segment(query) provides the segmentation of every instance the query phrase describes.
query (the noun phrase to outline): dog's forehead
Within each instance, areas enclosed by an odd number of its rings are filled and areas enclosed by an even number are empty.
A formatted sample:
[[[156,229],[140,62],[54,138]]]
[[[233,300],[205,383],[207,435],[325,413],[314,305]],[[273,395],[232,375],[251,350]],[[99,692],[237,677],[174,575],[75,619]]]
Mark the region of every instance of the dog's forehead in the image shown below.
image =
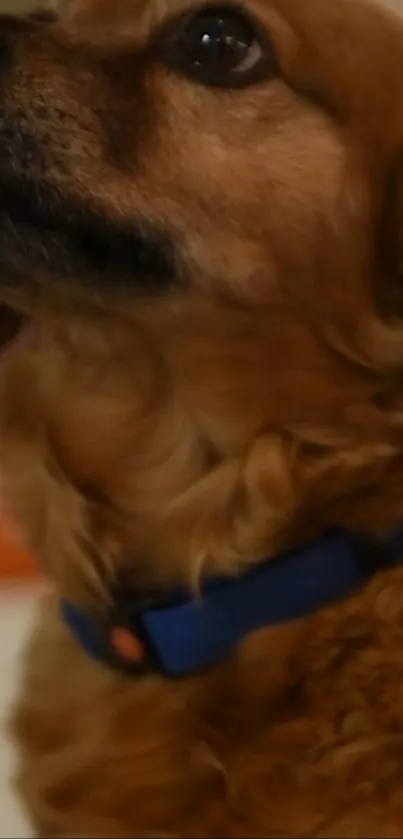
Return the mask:
[[[161,20],[183,7],[195,4],[198,0],[60,0],[59,10],[65,19],[72,20],[77,24],[84,23],[93,23],[97,26],[134,26],[141,24],[144,18],[149,21]]]
[[[57,4],[62,13],[77,19],[81,18],[92,19],[97,22],[103,22],[135,21],[145,13],[149,13],[152,18],[163,18],[172,14],[184,7],[203,5],[203,0],[59,0]],[[336,5],[347,11],[349,5],[361,4],[361,0],[335,0],[321,0],[317,2],[310,0],[290,0],[245,0],[235,0],[237,5],[250,6],[260,10],[263,16],[272,8],[287,18],[297,6],[300,15],[304,15],[305,10],[310,18],[313,6],[318,14],[326,16],[327,9],[331,15]],[[368,0],[368,7],[375,6],[382,6],[398,14],[403,16],[403,0]],[[49,0],[49,6],[55,6],[54,0]]]
[[[378,54],[401,48],[394,36],[390,43],[390,26],[386,25],[386,39],[383,29],[384,17],[396,20],[403,39],[403,0],[296,0],[232,0],[236,4],[257,17],[272,35],[281,54],[284,46],[289,51],[289,35],[294,29],[292,41],[297,34],[297,41],[308,39],[311,45],[320,44],[322,57],[327,54],[335,60],[334,52],[337,41],[348,41],[354,50],[354,43],[366,44],[370,51],[375,42],[379,42]],[[103,40],[120,36],[144,40],[161,23],[178,13],[189,8],[214,4],[214,0],[49,0],[59,4],[62,19],[91,40]],[[360,64],[362,57],[357,59],[356,66]]]

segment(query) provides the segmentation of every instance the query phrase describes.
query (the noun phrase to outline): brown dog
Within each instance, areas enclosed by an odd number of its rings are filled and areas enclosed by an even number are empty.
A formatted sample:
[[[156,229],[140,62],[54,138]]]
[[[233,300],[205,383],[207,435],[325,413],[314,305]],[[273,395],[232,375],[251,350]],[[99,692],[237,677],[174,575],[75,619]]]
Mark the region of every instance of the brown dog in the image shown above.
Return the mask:
[[[20,789],[39,836],[202,837],[403,837],[403,567],[378,572],[385,558],[375,538],[402,523],[403,495],[403,23],[389,11],[361,0],[247,0],[245,6],[135,3],[130,0],[74,0],[65,4],[59,22],[44,17],[0,19],[0,269],[5,349],[1,366],[1,436],[7,498],[33,549],[55,584],[55,595],[45,605],[27,658],[25,684],[13,724],[21,755]],[[321,536],[330,527],[364,532],[371,540],[372,579],[354,594],[296,621],[268,621],[205,669],[173,679],[156,667],[138,667],[146,642],[125,631],[114,638],[131,674],[90,659],[60,615],[60,598],[100,624],[108,618],[116,589],[141,600],[151,589],[158,602],[180,585],[192,592],[216,574],[247,585],[249,567],[271,569],[263,559]],[[302,579],[311,580],[303,552]]]

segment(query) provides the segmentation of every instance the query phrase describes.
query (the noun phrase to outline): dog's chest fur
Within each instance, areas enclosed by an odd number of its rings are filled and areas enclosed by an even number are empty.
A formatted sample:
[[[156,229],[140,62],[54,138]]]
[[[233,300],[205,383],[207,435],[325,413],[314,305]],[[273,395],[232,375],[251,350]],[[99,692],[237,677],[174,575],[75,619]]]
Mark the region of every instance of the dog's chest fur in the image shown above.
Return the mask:
[[[31,702],[22,701],[14,716],[13,727],[25,745],[19,781],[42,836],[86,836],[175,837],[348,836],[401,836],[403,820],[400,768],[403,731],[403,609],[402,605],[403,573],[400,569],[376,578],[362,595],[297,625],[258,633],[247,640],[228,664],[194,679],[170,682],[156,678],[133,681],[88,661],[60,622],[55,602],[44,604],[41,623],[30,649],[27,691]]]

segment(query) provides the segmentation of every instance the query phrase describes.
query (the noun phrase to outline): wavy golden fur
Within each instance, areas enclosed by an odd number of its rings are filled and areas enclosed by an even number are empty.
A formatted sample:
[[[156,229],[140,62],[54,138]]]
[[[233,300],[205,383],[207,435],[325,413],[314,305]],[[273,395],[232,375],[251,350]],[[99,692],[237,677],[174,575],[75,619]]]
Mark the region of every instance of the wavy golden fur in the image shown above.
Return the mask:
[[[0,422],[6,498],[29,543],[55,584],[55,594],[44,605],[26,658],[25,681],[12,723],[21,758],[18,784],[39,837],[131,837],[402,837],[403,829],[403,570],[380,574],[356,596],[300,622],[250,635],[226,662],[197,677],[173,683],[159,677],[131,680],[88,661],[60,620],[57,603],[62,594],[91,609],[105,609],[111,582],[124,579],[127,586],[169,586],[180,581],[194,588],[206,573],[238,574],[245,567],[334,524],[383,532],[403,518],[403,23],[390,11],[364,0],[246,0],[245,11],[259,19],[276,58],[277,71],[261,82],[233,91],[197,85],[154,59],[149,44],[185,3],[124,0],[66,0],[59,21],[1,19],[0,298],[25,316],[19,338],[4,350],[1,361]],[[159,285],[148,284],[125,257],[128,226],[139,224],[140,246],[167,267]],[[101,243],[106,241],[105,262],[91,273]],[[80,224],[88,235],[85,254],[78,250]]]

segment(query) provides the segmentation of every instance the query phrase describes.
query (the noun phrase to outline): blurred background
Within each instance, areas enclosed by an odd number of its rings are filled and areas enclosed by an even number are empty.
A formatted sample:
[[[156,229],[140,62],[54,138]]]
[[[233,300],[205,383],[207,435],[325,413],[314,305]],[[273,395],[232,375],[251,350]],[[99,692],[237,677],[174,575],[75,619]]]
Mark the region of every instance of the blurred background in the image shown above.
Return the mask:
[[[13,531],[3,517],[0,510],[0,839],[28,839],[32,835],[19,804],[13,793],[11,782],[15,769],[15,756],[6,735],[3,724],[8,712],[9,705],[17,688],[19,677],[19,658],[35,614],[35,606],[40,592],[31,580],[34,566],[30,557],[15,541]],[[22,13],[41,4],[36,0],[0,0],[0,12]]]
[[[3,520],[0,511],[0,638],[9,639],[7,643],[0,643],[0,828],[0,838],[14,839],[31,836],[31,832],[12,790],[10,782],[15,770],[14,756],[4,732],[3,723],[18,680],[18,659],[35,610],[36,593],[29,588],[21,585],[22,580],[30,578],[29,565],[24,551],[19,550],[15,544],[7,522]],[[39,3],[28,0],[0,0],[0,13],[9,12],[17,13],[26,11]],[[20,585],[14,590],[12,583],[13,578],[20,581]]]

